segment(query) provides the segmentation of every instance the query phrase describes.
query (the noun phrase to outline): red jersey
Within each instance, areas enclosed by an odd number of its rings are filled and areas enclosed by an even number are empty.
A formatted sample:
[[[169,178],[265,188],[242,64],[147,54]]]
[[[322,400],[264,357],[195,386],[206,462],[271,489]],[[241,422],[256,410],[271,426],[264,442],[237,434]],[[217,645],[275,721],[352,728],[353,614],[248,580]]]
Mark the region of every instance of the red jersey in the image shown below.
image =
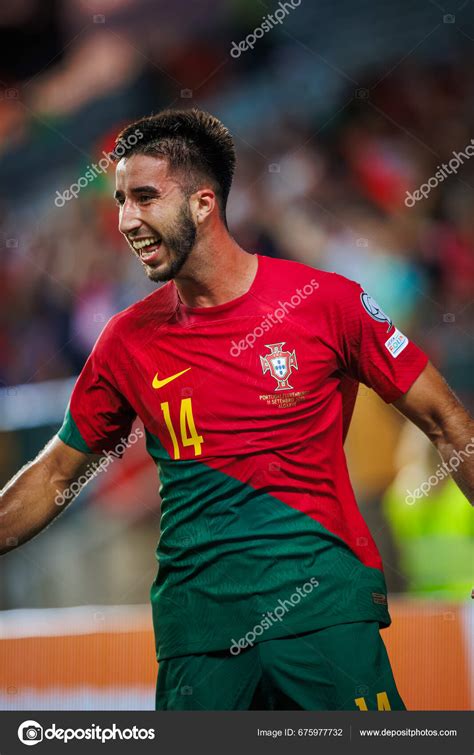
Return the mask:
[[[236,299],[214,307],[184,306],[172,281],[111,319],[104,329],[76,383],[59,438],[77,449],[100,454],[114,449],[129,432],[137,414],[145,426],[148,450],[159,469],[162,503],[161,534],[157,552],[160,568],[151,591],[159,657],[224,649],[266,619],[262,639],[286,636],[339,623],[368,620],[390,623],[380,554],[360,513],[350,483],[343,447],[360,381],[372,388],[388,403],[403,395],[426,366],[427,357],[392,324],[389,318],[356,282],[294,262],[258,256],[258,272],[248,292]],[[265,613],[288,602],[298,587],[300,598],[280,621],[271,621]]]

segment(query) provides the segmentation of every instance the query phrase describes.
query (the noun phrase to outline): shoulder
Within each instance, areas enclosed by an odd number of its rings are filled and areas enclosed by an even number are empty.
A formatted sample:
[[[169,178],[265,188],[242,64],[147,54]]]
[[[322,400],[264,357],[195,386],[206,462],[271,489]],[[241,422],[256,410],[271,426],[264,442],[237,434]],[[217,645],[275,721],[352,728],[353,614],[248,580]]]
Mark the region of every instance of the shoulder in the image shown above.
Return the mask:
[[[324,271],[296,261],[283,259],[266,257],[264,262],[265,268],[265,287],[267,291],[277,291],[279,296],[284,293],[287,297],[293,293],[297,295],[298,289],[309,293],[310,287],[313,292],[317,292],[315,299],[316,306],[323,306],[337,309],[346,304],[355,301],[359,301],[363,291],[360,284],[334,272]],[[304,286],[309,286],[305,291]]]
[[[96,347],[100,345],[101,350],[116,346],[118,341],[121,341],[140,338],[141,333],[146,329],[148,333],[163,326],[173,315],[176,309],[177,299],[175,285],[169,282],[147,296],[114,315],[106,324],[98,340]]]

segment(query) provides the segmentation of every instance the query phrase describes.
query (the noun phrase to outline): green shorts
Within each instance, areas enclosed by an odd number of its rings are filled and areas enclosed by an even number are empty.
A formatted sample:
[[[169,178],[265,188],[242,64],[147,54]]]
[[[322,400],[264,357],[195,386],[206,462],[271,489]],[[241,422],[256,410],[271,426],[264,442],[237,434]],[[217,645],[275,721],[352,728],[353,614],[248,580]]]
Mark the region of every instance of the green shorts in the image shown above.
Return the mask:
[[[175,657],[160,661],[156,694],[156,710],[406,710],[397,689],[386,650],[381,637],[378,623],[372,621],[337,625],[313,632],[280,639],[261,641],[233,656],[229,651]]]

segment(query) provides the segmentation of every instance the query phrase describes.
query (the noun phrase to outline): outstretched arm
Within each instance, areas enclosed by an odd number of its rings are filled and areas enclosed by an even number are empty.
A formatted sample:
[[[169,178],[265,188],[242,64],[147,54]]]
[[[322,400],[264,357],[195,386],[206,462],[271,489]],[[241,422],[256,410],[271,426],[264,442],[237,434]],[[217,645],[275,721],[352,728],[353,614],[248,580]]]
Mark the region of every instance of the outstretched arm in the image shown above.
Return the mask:
[[[64,443],[55,435],[35,459],[20,470],[0,492],[0,554],[3,554],[29,540],[51,523],[75,496],[63,497],[62,494],[89,468],[101,457],[83,453]]]
[[[429,363],[407,392],[399,399],[394,402],[397,409],[420,428],[434,444],[458,486],[472,504],[474,504],[474,421],[433,365]]]

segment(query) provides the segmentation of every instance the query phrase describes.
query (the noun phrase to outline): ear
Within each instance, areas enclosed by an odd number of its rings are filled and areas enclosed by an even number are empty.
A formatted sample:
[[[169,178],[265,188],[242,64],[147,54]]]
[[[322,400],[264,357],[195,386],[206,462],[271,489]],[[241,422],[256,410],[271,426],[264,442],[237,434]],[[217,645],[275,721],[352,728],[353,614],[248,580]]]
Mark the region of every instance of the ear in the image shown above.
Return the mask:
[[[190,199],[190,205],[193,216],[197,224],[203,223],[212,213],[216,207],[217,203],[215,192],[210,188],[207,188],[199,190],[192,195]]]

